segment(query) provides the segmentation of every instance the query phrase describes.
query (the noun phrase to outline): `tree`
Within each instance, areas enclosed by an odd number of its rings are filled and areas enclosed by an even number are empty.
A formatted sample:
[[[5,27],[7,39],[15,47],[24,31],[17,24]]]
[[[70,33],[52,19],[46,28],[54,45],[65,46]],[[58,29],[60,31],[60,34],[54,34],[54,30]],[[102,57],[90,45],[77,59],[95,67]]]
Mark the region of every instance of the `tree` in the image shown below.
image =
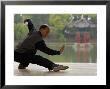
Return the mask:
[[[26,26],[24,25],[22,24],[24,23],[17,23],[19,24],[14,24],[14,36],[15,40],[20,40],[24,39],[28,32],[28,30]]]
[[[49,17],[49,24],[53,26],[55,28],[57,29],[55,30],[63,30],[65,26],[69,21],[70,14],[50,14]]]

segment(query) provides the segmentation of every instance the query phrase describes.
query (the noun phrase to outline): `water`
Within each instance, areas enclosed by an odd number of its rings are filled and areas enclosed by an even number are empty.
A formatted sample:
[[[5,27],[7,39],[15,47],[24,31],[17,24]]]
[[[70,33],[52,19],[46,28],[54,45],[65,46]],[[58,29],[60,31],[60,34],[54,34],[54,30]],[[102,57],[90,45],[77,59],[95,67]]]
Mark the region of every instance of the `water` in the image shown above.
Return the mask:
[[[55,62],[63,62],[78,63],[96,63],[97,61],[97,44],[87,43],[78,43],[80,44],[76,43],[72,43],[74,44],[65,44],[65,49],[63,53],[64,54],[59,55],[51,56],[39,51],[38,50],[37,55],[40,55],[46,58]],[[51,43],[49,44],[48,42],[47,46],[52,49],[59,50],[59,48],[60,48],[62,44],[56,43]]]

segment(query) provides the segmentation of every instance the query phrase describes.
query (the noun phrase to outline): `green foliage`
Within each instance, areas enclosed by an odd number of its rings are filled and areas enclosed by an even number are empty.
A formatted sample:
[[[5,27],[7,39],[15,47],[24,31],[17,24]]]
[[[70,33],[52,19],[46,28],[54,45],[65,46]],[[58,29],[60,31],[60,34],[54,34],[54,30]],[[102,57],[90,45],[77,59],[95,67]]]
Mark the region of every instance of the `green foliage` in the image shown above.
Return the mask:
[[[17,23],[19,24],[14,24],[14,36],[15,40],[21,40],[25,38],[28,32],[28,30],[26,26],[27,25],[25,25],[22,23]]]
[[[68,20],[70,16],[69,14],[50,14],[49,17],[49,24],[56,28],[56,30],[62,30],[69,21]]]

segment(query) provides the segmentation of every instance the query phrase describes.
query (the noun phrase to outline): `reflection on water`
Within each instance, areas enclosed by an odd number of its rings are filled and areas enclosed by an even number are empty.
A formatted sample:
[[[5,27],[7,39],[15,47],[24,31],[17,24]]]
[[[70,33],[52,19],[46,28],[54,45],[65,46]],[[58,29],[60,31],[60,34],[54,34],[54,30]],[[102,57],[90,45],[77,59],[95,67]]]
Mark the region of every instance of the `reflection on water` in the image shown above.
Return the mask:
[[[96,63],[97,61],[97,44],[96,43],[92,44],[94,43],[76,43],[72,44],[65,44],[65,49],[62,55],[60,55],[50,56],[46,54],[39,51],[38,52],[37,54],[42,55],[42,56],[47,58],[55,62],[72,62],[75,63],[80,62],[84,63],[82,62],[92,63]],[[60,45],[57,43],[51,43],[46,45],[49,45],[47,46],[53,49],[58,50],[59,47],[60,49],[61,45],[60,43]]]

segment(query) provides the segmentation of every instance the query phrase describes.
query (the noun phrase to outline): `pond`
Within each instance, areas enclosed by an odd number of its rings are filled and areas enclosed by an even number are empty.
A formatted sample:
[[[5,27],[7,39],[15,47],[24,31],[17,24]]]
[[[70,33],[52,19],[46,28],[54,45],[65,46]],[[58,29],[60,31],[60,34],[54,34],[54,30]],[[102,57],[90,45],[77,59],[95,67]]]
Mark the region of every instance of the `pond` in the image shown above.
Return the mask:
[[[63,53],[61,55],[57,55],[51,56],[39,51],[38,50],[37,55],[40,55],[46,58],[55,62],[63,62],[78,63],[96,63],[97,61],[97,45],[96,43],[92,44],[94,43],[72,43],[70,44],[65,44],[65,48]],[[64,44],[62,43],[47,43],[47,46],[50,48],[57,50],[61,49],[59,48]]]

